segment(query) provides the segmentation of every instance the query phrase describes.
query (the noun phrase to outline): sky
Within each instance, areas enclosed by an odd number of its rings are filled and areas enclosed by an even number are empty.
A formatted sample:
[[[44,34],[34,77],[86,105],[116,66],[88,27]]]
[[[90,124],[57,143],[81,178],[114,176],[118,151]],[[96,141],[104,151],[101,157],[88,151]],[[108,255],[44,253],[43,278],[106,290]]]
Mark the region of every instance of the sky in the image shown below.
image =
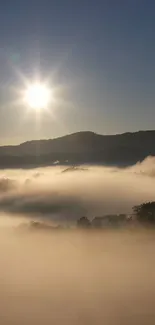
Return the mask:
[[[155,108],[155,21],[154,17],[155,7],[155,2],[151,0],[55,0],[13,0],[7,0],[2,2],[0,10],[0,144],[12,144],[38,138],[51,138],[78,131],[89,130],[103,134],[110,134],[149,129],[154,129]],[[48,110],[44,110],[38,114],[24,105],[21,99],[21,91],[25,86],[24,80],[28,80],[31,84],[36,76],[40,76],[41,80],[48,80],[51,89],[56,89],[55,101],[51,103]]]

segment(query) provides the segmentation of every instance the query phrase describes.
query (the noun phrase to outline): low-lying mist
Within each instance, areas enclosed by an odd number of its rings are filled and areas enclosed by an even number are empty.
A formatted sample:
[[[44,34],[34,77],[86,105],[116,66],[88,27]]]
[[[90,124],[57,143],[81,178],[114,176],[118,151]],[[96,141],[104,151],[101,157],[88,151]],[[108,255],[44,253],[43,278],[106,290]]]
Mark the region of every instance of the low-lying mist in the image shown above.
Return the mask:
[[[154,254],[155,248],[155,235],[154,231],[133,230],[120,232],[87,232],[74,230],[69,232],[49,233],[43,231],[22,233],[7,229],[0,232],[0,319],[2,325],[49,325],[54,324],[61,325],[98,325],[102,324],[109,325],[155,325],[155,310],[154,306],[155,296],[155,276],[154,272],[155,262]]]
[[[46,231],[42,230],[32,231],[12,226],[35,219],[50,220],[55,223],[74,223],[76,219],[84,215],[90,218],[108,213],[130,213],[133,205],[150,200],[155,200],[155,168],[154,158],[147,158],[143,163],[124,169],[88,166],[84,168],[49,167],[30,170],[4,170],[0,172],[0,266],[0,324],[5,325],[49,325],[53,324],[60,325],[131,325],[155,325],[155,277],[154,273],[155,261],[154,253],[155,249],[155,230],[133,228],[116,230],[82,231],[76,229],[61,231]]]
[[[77,168],[70,168],[55,166],[56,167],[41,168],[29,170],[4,170],[0,172],[0,211],[4,214],[16,216],[23,216],[31,218],[37,217],[52,220],[56,222],[73,222],[78,218],[84,215],[90,218],[98,215],[102,215],[112,213],[131,213],[133,205],[141,203],[149,200],[150,201],[155,199],[155,185],[154,181],[155,171],[155,157],[149,157],[141,163],[131,167],[123,169],[118,168],[85,166],[85,168],[75,167]]]

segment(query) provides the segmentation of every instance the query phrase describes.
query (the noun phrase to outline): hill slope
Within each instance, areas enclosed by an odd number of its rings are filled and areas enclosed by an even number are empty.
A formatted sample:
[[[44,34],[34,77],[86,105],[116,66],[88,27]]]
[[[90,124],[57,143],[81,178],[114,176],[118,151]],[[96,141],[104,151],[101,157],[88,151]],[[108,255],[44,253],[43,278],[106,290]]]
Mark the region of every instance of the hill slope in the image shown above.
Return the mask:
[[[141,131],[133,133],[128,133],[113,135],[101,135],[90,132],[80,132],[64,136],[59,138],[46,140],[39,140],[29,141],[16,146],[0,146],[0,167],[4,168],[7,167],[24,167],[44,165],[52,165],[55,161],[59,161],[62,164],[67,163],[71,164],[94,163],[114,165],[130,165],[142,160],[149,155],[155,155],[155,131]]]

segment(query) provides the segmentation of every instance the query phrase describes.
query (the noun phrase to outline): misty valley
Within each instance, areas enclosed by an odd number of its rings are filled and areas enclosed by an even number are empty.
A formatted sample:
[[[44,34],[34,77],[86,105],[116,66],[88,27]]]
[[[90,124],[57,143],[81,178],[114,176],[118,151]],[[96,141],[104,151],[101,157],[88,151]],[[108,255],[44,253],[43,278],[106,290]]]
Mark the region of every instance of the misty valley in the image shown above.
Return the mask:
[[[155,126],[155,1],[138,0],[112,1],[102,0],[27,0],[1,1],[0,10],[0,325],[155,325]]]
[[[0,317],[2,324],[28,324],[32,325],[53,324],[116,324],[141,324],[154,324],[155,316],[154,306],[155,292],[154,259],[155,241],[154,219],[150,219],[150,213],[154,217],[154,192],[155,162],[154,157],[149,157],[140,163],[126,168],[91,166],[57,166],[32,169],[6,169],[0,171],[0,306]],[[149,218],[144,223],[143,214]],[[148,202],[148,207],[144,204]]]

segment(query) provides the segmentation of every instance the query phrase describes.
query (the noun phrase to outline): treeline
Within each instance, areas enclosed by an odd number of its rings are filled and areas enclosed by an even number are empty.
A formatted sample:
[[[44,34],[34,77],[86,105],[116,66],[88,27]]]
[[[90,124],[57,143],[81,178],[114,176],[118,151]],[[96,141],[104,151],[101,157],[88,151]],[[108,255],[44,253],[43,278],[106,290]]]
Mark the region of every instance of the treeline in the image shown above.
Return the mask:
[[[111,228],[116,228],[128,226],[133,225],[154,226],[155,224],[155,201],[151,202],[142,203],[141,205],[134,206],[132,209],[132,213],[129,215],[123,214],[113,215],[115,214],[110,215],[106,215],[101,217],[95,217],[91,220],[85,216],[80,217],[77,221],[76,226],[76,228],[81,229],[101,229],[110,227]],[[59,225],[55,226],[47,224],[43,222],[37,221],[32,221],[28,224],[23,225],[22,223],[21,228],[25,229],[36,230],[48,230],[53,231],[72,229],[72,227],[65,225]]]
[[[155,201],[151,201],[153,202],[148,202],[137,205],[132,208],[132,213],[129,215],[124,214],[114,215],[106,215],[102,217],[96,217],[91,221],[86,217],[81,217],[77,222],[77,227],[80,228],[101,228],[111,226],[115,227],[120,226],[124,226],[133,223],[138,223],[144,226],[150,225],[151,226],[155,225]]]

